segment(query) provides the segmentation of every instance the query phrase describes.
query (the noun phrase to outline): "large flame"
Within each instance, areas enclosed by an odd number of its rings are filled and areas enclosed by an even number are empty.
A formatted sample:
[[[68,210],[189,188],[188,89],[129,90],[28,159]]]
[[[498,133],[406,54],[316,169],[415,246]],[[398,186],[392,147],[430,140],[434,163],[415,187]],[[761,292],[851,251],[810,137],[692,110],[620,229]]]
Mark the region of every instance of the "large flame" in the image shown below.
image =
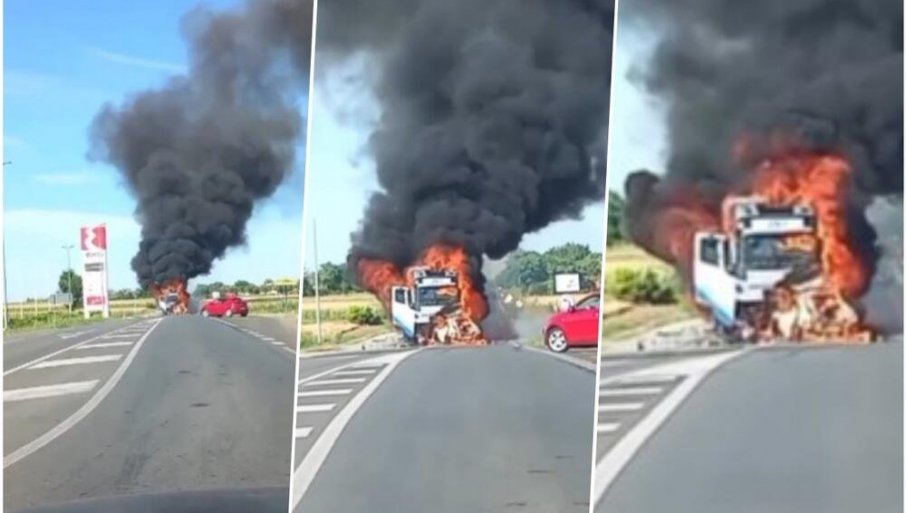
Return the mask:
[[[416,262],[402,270],[390,262],[381,260],[363,259],[358,262],[359,281],[364,288],[377,296],[387,311],[391,309],[391,291],[394,286],[414,286],[413,269],[420,267],[426,267],[433,270],[451,270],[457,272],[457,289],[439,292],[459,296],[458,308],[447,311],[437,315],[428,333],[423,334],[422,343],[477,345],[488,343],[481,331],[480,323],[488,314],[488,304],[483,294],[476,286],[472,278],[472,271],[469,256],[464,248],[445,244],[436,244],[427,248]]]
[[[179,300],[177,304],[173,306],[169,313],[174,314],[184,314],[189,312],[190,296],[187,290],[187,281],[183,278],[177,278],[163,283],[151,285],[151,292],[156,301],[160,301],[169,294],[174,293],[178,294]]]
[[[752,192],[772,204],[788,206],[796,204],[809,204],[815,209],[817,220],[815,236],[792,236],[785,241],[786,246],[808,251],[817,251],[821,264],[821,280],[808,286],[795,287],[785,282],[777,286],[766,304],[769,321],[767,326],[762,326],[762,338],[777,338],[819,342],[828,341],[865,342],[873,339],[873,333],[863,326],[859,314],[851,303],[866,291],[870,280],[869,265],[861,260],[853,245],[845,212],[846,193],[850,182],[851,168],[846,159],[838,155],[800,151],[786,151],[775,158],[763,160],[755,170],[751,187]]]

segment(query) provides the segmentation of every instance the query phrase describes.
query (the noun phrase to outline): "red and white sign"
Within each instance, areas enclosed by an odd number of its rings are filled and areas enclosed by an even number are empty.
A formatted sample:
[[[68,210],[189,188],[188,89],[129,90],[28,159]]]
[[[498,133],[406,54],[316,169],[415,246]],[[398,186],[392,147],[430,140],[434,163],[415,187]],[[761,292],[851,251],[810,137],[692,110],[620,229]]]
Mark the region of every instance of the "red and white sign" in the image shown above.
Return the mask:
[[[109,304],[107,266],[107,241],[106,226],[102,225],[81,228],[81,249],[83,254],[84,270],[82,277],[83,287],[83,307],[86,318],[90,316],[91,312],[98,311],[105,317],[109,317]]]

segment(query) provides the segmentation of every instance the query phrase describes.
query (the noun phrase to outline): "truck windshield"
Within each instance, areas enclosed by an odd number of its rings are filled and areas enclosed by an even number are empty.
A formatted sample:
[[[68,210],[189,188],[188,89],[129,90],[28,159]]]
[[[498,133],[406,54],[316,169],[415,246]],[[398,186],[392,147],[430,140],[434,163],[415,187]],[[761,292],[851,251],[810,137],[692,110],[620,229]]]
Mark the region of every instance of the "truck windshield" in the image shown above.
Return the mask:
[[[755,270],[774,270],[789,269],[795,267],[804,267],[812,265],[816,260],[815,252],[805,250],[786,243],[783,235],[772,234],[770,235],[748,235],[743,240],[743,260],[746,269]]]
[[[431,287],[417,288],[418,302],[418,306],[441,306],[450,304],[456,300],[455,291],[450,287],[445,288]]]

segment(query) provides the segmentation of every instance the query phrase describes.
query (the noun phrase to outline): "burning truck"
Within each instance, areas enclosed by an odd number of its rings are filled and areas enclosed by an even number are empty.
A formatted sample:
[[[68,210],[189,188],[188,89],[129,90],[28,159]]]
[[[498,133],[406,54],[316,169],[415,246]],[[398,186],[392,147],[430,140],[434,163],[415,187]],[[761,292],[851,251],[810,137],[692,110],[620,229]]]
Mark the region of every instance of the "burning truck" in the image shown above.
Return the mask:
[[[401,271],[391,262],[379,260],[365,259],[358,261],[359,278],[365,287],[379,298],[392,320],[393,326],[400,330],[408,342],[419,345],[486,345],[488,342],[479,324],[488,314],[487,302],[473,280],[468,256],[463,248],[439,244],[430,247],[415,264]]]
[[[627,179],[627,196],[636,202],[628,211],[628,229],[634,240],[650,252],[674,265],[685,279],[695,304],[714,321],[717,331],[733,339],[762,342],[785,341],[867,343],[878,337],[864,322],[857,301],[867,291],[872,263],[858,249],[849,221],[846,201],[852,167],[841,155],[787,149],[756,165],[746,181],[724,195],[719,212],[711,212],[698,197],[681,187],[669,188],[649,173],[638,172]]]
[[[771,204],[763,197],[730,197],[723,202],[723,230],[706,230],[695,233],[693,273],[693,292],[696,303],[712,314],[717,330],[730,336],[751,340],[771,340],[778,338],[786,340],[871,339],[871,332],[859,327],[859,316],[853,307],[823,279],[817,230],[817,218],[811,205],[803,203],[788,205]]]
[[[150,288],[157,305],[163,315],[179,315],[189,313],[190,300],[190,296],[187,290],[187,280],[180,278],[160,284],[152,284]]]

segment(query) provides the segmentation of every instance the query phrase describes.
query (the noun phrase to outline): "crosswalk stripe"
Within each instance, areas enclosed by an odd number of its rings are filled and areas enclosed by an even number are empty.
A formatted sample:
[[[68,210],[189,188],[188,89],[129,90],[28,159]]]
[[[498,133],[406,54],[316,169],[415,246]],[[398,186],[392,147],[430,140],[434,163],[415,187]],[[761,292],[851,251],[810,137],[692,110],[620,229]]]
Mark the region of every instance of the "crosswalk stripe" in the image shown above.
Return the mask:
[[[89,392],[96,386],[99,380],[64,383],[56,385],[40,386],[9,390],[4,390],[3,397],[4,402],[19,401],[33,399],[55,397],[66,395]]]
[[[608,385],[621,384],[635,384],[639,385],[646,384],[662,384],[675,382],[679,377],[675,375],[640,375],[636,376],[628,376],[620,378],[618,380],[608,383]]]
[[[362,369],[360,370],[356,370],[338,371],[332,374],[334,376],[348,376],[367,375],[374,374],[378,369]]]
[[[308,382],[302,385],[306,387],[320,385],[352,384],[365,382],[367,378],[346,378],[342,379],[331,379],[315,381]]]
[[[598,409],[599,412],[622,412],[637,411],[642,409],[646,405],[643,403],[614,403],[610,404],[604,404],[599,406]]]
[[[295,429],[295,437],[298,438],[306,438],[312,432],[313,428],[311,427],[301,427]]]
[[[298,397],[308,397],[323,396],[342,395],[346,395],[350,394],[354,390],[350,389],[327,389],[323,390],[318,390],[306,391],[298,393]]]
[[[620,423],[604,423],[597,426],[597,432],[606,434],[608,433],[612,433],[616,431],[620,428]]]
[[[333,404],[316,404],[312,405],[297,405],[296,412],[299,413],[310,413],[331,411],[337,405]]]
[[[57,367],[75,365],[119,361],[122,357],[121,353],[116,355],[106,355],[86,357],[51,360],[43,361],[28,368],[32,370]]]
[[[133,345],[133,342],[127,342],[111,342],[91,344],[86,345],[78,347],[77,350],[94,349],[99,348],[120,347],[129,346]]]
[[[664,389],[660,387],[639,387],[613,388],[601,389],[599,394],[603,397],[613,397],[639,395],[656,395],[664,391]]]

